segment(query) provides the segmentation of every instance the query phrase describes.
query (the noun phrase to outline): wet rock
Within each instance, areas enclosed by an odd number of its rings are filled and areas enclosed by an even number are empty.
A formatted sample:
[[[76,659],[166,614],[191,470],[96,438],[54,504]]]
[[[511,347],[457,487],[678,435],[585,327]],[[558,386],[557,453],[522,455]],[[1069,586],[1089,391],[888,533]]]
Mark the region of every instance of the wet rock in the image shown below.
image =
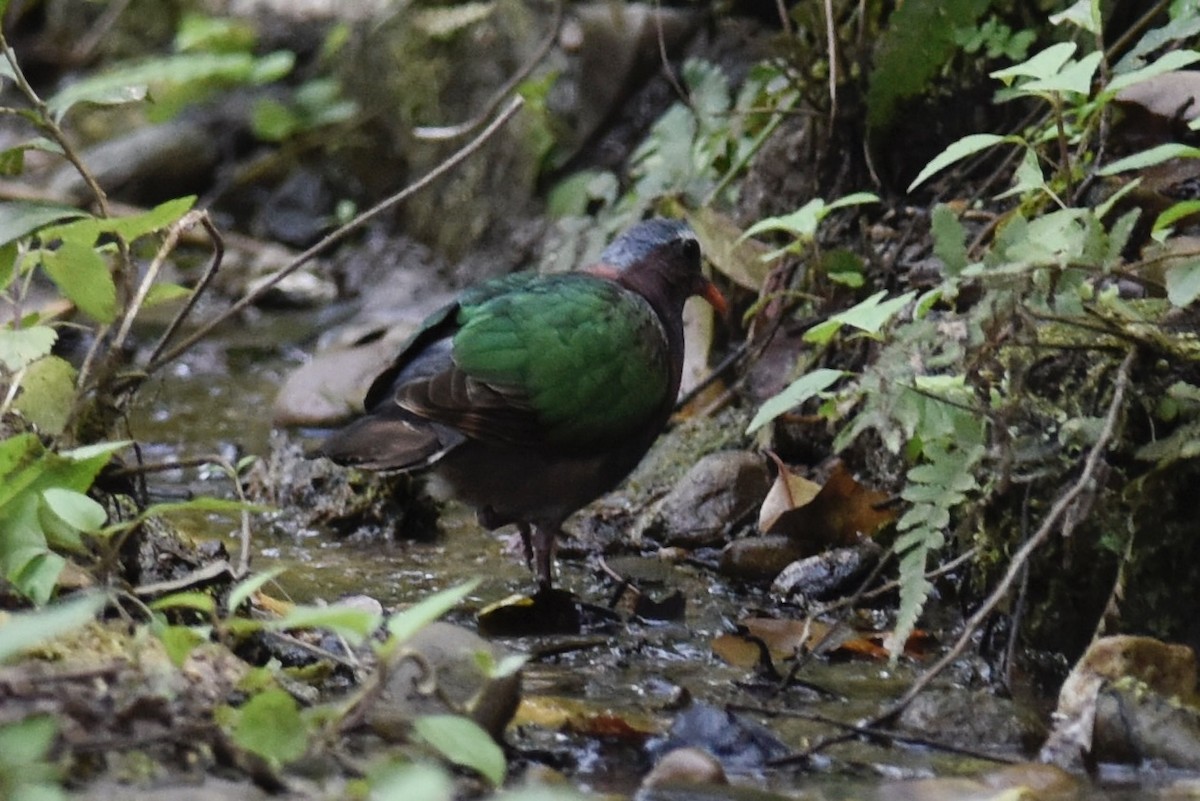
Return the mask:
[[[721,451],[704,456],[658,505],[646,530],[647,534],[671,546],[696,547],[717,544],[724,540],[732,528],[760,505],[770,486],[769,472],[761,456],[746,451]]]
[[[728,577],[754,581],[773,579],[792,563],[811,555],[811,546],[783,535],[767,535],[759,537],[748,537],[736,540],[728,545],[721,553],[719,572]]]
[[[349,322],[327,329],[318,339],[318,350],[311,360],[288,374],[273,403],[274,423],[283,426],[335,426],[362,412],[362,400],[375,377],[392,362],[410,335],[417,329],[428,314],[452,300],[454,296],[447,286],[433,276],[444,266],[426,248],[407,239],[378,236],[339,256],[335,267],[348,293],[361,295],[361,303]]]
[[[1200,766],[1200,708],[1195,706],[1197,671],[1196,655],[1188,646],[1165,643],[1149,637],[1123,635],[1101,638],[1092,643],[1063,683],[1054,717],[1054,729],[1039,753],[1039,759],[1070,769],[1083,769],[1085,761],[1139,761],[1154,757],[1174,766],[1192,769]]]
[[[377,694],[371,692],[366,698],[364,721],[377,735],[389,740],[402,740],[407,737],[411,721],[415,716],[430,714],[466,714],[499,741],[520,700],[521,678],[519,670],[506,676],[488,677],[481,670],[476,660],[476,653],[488,653],[495,665],[514,653],[503,646],[489,641],[464,628],[440,621],[428,625],[410,639],[392,657],[386,668],[385,684]]]
[[[252,291],[257,291],[281,270],[291,265],[295,260],[298,252],[282,245],[237,236],[231,241],[221,268],[214,277],[212,287],[228,297],[240,297]],[[325,261],[315,260],[302,268],[289,274],[264,291],[257,299],[256,304],[268,308],[311,308],[321,306],[335,299],[337,295],[336,285],[324,275],[328,272]]]
[[[1131,679],[1124,679],[1102,687],[1096,700],[1091,756],[1097,761],[1125,763],[1138,765],[1148,761],[1179,769],[1193,771],[1200,769],[1200,708],[1182,703],[1178,697],[1165,696],[1151,689],[1144,683]]]
[[[770,729],[747,718],[707,704],[694,703],[677,716],[667,736],[649,742],[646,750],[655,755],[682,748],[702,749],[712,755],[731,773],[745,772],[763,767],[768,761],[787,755],[791,751]]]
[[[339,424],[362,412],[362,400],[374,379],[391,361],[414,328],[398,325],[385,331],[379,338],[357,346],[331,349],[317,353],[310,361],[288,374],[273,403],[273,418],[276,425],[320,427]]]
[[[871,539],[852,547],[837,548],[793,562],[785,567],[775,578],[771,588],[772,592],[799,602],[823,600],[841,595],[849,595],[874,567],[883,553],[883,549]]]
[[[314,243],[334,225],[334,194],[321,175],[314,170],[302,166],[291,171],[281,183],[273,189],[252,220],[251,229],[254,235],[262,239],[281,242],[302,249]]]
[[[434,502],[420,491],[420,486],[412,477],[346,469],[327,460],[308,458],[301,444],[276,430],[270,437],[270,452],[252,466],[245,479],[245,490],[249,499],[268,504],[279,510],[272,523],[292,536],[320,527],[327,527],[343,535],[369,538],[382,536],[429,541],[437,534],[437,512]]]
[[[1034,747],[1045,736],[1045,728],[1032,710],[1020,706],[1010,699],[1001,698],[987,692],[957,689],[935,689],[921,693],[902,713],[898,722],[901,728],[926,735],[933,741],[952,743],[971,743],[981,750],[1020,751]]]
[[[337,289],[333,282],[313,272],[299,270],[287,275],[275,283],[258,298],[257,305],[270,308],[289,309],[317,308],[332,301],[337,298]],[[247,291],[254,292],[274,278],[273,272],[251,281],[247,287]]]
[[[720,761],[703,749],[691,747],[675,749],[664,754],[651,771],[642,781],[641,787],[646,788],[679,783],[712,784],[727,784],[728,780]]]

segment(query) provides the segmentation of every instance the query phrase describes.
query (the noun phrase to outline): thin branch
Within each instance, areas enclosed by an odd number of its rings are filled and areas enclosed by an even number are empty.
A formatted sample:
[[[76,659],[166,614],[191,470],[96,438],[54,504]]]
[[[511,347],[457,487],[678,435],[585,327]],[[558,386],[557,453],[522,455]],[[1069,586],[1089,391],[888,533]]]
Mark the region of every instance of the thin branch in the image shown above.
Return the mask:
[[[825,0],[824,5],[828,54],[829,76],[828,82],[830,101],[829,124],[832,131],[836,122],[838,107],[837,85],[838,77],[837,40],[832,0]]]
[[[192,227],[207,212],[192,210],[170,226],[134,295],[124,315],[120,326],[110,346],[110,350],[121,351],[135,318],[145,301],[167,258],[175,249],[183,230]]]
[[[213,250],[212,258],[188,299],[162,334],[147,360],[148,365],[154,363],[194,308],[199,299],[217,273],[222,263],[225,251],[224,240],[206,209],[199,221],[208,234]],[[151,372],[147,367],[146,374]]]
[[[1025,761],[1017,757],[996,754],[934,739],[920,734],[886,729],[868,724],[846,722],[818,713],[786,708],[775,709],[747,704],[729,704],[729,710],[776,717],[785,717],[810,721],[841,729],[853,736],[896,741],[928,748],[932,750],[1004,764],[1018,764]],[[771,767],[783,766],[807,759],[808,755],[795,754],[777,758],[768,762]],[[844,736],[838,736],[839,742],[850,738]]]
[[[250,291],[223,312],[203,325],[178,344],[146,365],[145,371],[150,374],[178,357],[207,336],[218,326],[251,305],[284,279],[319,254],[347,237],[367,222],[426,188],[477,151],[501,129],[524,106],[524,100],[517,96],[480,134],[412,184],[359,215],[300,254],[289,264]]]
[[[558,38],[563,17],[563,0],[556,0],[550,28],[535,52],[519,70],[502,86],[492,96],[471,120],[451,126],[427,126],[415,127],[412,132],[417,139],[428,141],[447,141],[465,136],[483,125],[487,120],[545,58]]]
[[[46,131],[55,142],[62,148],[64,156],[71,162],[95,197],[102,217],[111,217],[107,196],[92,173],[75,150],[45,103],[29,83],[17,62],[15,54],[1,30],[0,32],[0,50],[9,65],[11,74],[20,92],[34,108],[37,118],[34,124]]]

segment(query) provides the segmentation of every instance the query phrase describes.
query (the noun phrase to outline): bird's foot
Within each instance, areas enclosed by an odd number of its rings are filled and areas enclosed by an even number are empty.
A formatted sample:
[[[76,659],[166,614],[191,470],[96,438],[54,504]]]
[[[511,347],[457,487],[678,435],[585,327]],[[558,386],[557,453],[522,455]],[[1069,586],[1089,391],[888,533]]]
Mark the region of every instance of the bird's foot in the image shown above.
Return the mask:
[[[533,565],[535,552],[530,525],[526,523],[519,523],[518,528],[523,549],[523,555],[528,569],[533,570]]]
[[[532,549],[536,565],[536,573],[540,590],[546,590],[552,588],[553,578],[553,563],[556,539],[560,532],[558,528],[535,524],[533,530]]]

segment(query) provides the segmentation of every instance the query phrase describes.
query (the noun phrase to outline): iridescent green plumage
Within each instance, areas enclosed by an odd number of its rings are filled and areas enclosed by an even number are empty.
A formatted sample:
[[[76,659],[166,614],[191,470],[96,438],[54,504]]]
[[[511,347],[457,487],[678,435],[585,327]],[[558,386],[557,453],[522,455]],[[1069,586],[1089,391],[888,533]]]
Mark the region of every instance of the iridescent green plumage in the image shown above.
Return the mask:
[[[654,219],[633,227],[605,250],[600,262],[580,272],[550,276],[515,274],[468,289],[456,302],[433,313],[366,393],[367,414],[327,439],[321,450],[336,461],[373,469],[430,469],[454,495],[477,508],[481,521],[490,528],[516,522],[543,584],[550,584],[552,545],[565,517],[612,487],[633,469],[665,425],[678,391],[683,359],[682,307],[687,297],[700,294],[721,309],[725,301],[700,271],[699,245],[685,224]]]
[[[511,402],[531,413],[535,427],[527,437],[568,449],[586,449],[611,438],[628,436],[662,410],[670,384],[666,336],[649,303],[641,296],[604,279],[585,274],[570,274],[540,278],[531,276],[479,288],[479,300],[464,297],[456,318],[461,327],[453,337],[453,359],[461,371],[502,391]]]

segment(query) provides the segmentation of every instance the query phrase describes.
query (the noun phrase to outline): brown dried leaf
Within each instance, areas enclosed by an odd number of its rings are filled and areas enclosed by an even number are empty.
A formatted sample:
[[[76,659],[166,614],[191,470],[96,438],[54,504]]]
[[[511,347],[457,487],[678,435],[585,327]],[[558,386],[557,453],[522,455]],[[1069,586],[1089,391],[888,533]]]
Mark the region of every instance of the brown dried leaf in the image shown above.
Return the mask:
[[[780,514],[765,532],[769,534],[782,534],[791,538],[802,539],[813,545],[815,549],[853,545],[861,539],[870,536],[896,518],[898,510],[882,506],[889,496],[860,484],[839,461],[820,491],[810,502]]]
[[[774,453],[770,453],[771,458],[775,461],[779,469],[777,477],[760,509],[758,529],[764,532],[769,532],[779,517],[787,511],[807,505],[817,496],[821,489],[821,485],[790,471],[778,458]]]
[[[810,651],[820,645],[823,653],[832,657],[886,661],[890,656],[883,643],[889,632],[859,632],[847,626],[829,636],[830,625],[821,621],[760,618],[746,618],[738,622],[740,632],[733,634],[724,634],[714,639],[712,646],[714,653],[725,662],[738,667],[750,668],[759,662],[761,645],[766,647],[773,661],[788,659],[803,651]],[[904,655],[914,659],[922,657],[930,647],[933,638],[925,631],[915,631],[905,644]]]
[[[716,270],[741,286],[758,293],[764,282],[768,271],[768,264],[761,259],[770,249],[764,244],[753,239],[740,239],[744,231],[728,216],[706,207],[687,215],[688,221],[695,232],[703,253]]]
[[[611,736],[643,740],[646,736],[663,733],[664,724],[649,714],[618,712],[606,706],[597,705],[584,700],[555,696],[544,695],[523,697],[513,719],[513,725],[535,725],[543,728],[559,730],[569,730],[596,736]]]

